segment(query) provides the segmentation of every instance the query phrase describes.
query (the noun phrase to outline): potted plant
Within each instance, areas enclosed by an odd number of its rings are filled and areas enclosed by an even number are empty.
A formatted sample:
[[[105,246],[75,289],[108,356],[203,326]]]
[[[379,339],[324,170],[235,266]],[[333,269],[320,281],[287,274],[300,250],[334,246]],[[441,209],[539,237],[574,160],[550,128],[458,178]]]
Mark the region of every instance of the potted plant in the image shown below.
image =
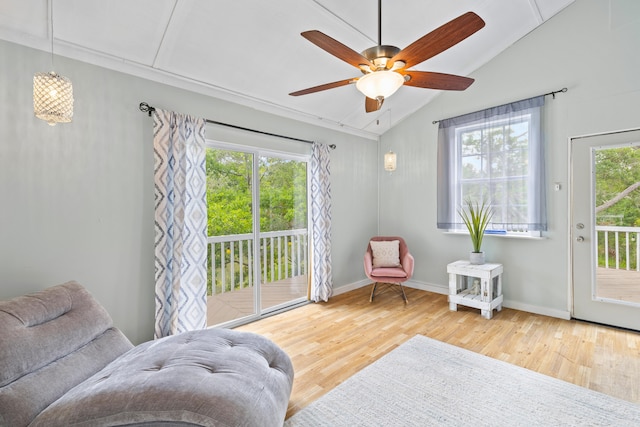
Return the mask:
[[[470,255],[470,260],[471,264],[484,264],[484,254],[481,249],[484,233],[494,213],[490,204],[483,200],[481,204],[473,201],[468,197],[464,202],[466,208],[461,208],[458,212],[469,232],[471,238],[473,249]]]

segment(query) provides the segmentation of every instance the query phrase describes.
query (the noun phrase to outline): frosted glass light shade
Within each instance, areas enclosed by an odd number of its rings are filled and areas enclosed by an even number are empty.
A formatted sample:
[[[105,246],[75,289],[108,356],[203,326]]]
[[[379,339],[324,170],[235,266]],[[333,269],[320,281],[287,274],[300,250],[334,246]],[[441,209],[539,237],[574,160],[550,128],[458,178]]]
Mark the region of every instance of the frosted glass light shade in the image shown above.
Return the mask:
[[[357,89],[369,98],[374,99],[381,97],[386,98],[392,95],[404,82],[404,77],[400,74],[394,71],[376,71],[367,74],[360,78],[356,83]]]
[[[37,118],[44,120],[53,127],[56,123],[67,123],[72,121],[73,111],[73,89],[71,81],[67,78],[59,75],[52,71],[48,73],[35,73],[33,80],[33,92],[34,114]]]
[[[384,155],[384,169],[387,171],[391,172],[396,170],[397,159],[395,153],[391,151],[390,151]]]

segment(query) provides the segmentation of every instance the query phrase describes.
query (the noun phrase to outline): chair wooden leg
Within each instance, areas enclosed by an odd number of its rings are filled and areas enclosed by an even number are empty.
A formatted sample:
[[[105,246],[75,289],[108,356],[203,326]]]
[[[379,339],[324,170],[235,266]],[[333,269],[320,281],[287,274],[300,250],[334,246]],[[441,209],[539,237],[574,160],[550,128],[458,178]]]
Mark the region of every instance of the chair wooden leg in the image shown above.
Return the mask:
[[[372,302],[374,298],[375,294],[375,291],[378,283],[376,282],[375,282],[372,287],[372,291],[370,297],[370,302]]]
[[[370,296],[370,302],[373,302],[375,296],[375,292],[379,283],[380,282],[375,282],[372,286],[372,290]],[[398,286],[400,286],[402,297],[405,304],[409,303],[408,302],[408,299],[404,290],[402,283],[397,283]],[[388,286],[391,284],[387,284]]]
[[[399,283],[400,289],[401,287],[402,294],[405,304],[409,303],[408,302],[408,298],[406,296],[403,285],[401,284],[403,283]]]

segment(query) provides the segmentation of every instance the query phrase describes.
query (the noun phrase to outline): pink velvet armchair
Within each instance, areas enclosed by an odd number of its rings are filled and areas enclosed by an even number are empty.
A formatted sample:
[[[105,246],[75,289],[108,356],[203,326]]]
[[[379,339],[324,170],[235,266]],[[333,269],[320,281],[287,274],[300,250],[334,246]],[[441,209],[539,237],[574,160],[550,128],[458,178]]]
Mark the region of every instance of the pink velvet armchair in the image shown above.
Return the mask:
[[[414,270],[414,259],[410,252],[406,243],[402,237],[392,236],[377,236],[371,238],[366,250],[364,257],[364,268],[366,276],[373,282],[370,300],[372,302],[374,298],[377,286],[381,283],[393,285],[399,285],[405,305],[408,301],[402,284],[411,278]],[[372,242],[375,247],[376,248],[372,248]]]

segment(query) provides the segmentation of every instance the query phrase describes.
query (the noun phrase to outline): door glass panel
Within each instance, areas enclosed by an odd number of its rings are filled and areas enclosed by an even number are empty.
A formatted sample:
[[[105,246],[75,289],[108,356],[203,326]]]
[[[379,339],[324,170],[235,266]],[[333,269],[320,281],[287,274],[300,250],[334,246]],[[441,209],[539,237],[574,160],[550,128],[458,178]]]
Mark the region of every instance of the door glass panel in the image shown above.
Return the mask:
[[[638,258],[638,241],[640,210],[640,140],[640,130],[617,132],[573,138],[571,142],[571,232],[571,246],[573,298],[572,316],[578,319],[631,329],[640,330],[640,277]]]
[[[597,263],[595,294],[596,299],[604,299],[640,303],[640,145],[628,145],[621,147],[600,147],[593,150],[595,170],[595,237],[594,241]]]
[[[208,223],[208,285],[207,308],[209,326],[226,322],[256,314],[256,293],[254,287],[254,262],[253,245],[254,233],[252,207],[253,203],[253,154],[227,150],[206,148]]]
[[[270,156],[261,156],[259,160],[260,210],[260,266],[261,272],[260,307],[263,312],[278,309],[307,296],[308,257],[307,208],[307,162]]]

